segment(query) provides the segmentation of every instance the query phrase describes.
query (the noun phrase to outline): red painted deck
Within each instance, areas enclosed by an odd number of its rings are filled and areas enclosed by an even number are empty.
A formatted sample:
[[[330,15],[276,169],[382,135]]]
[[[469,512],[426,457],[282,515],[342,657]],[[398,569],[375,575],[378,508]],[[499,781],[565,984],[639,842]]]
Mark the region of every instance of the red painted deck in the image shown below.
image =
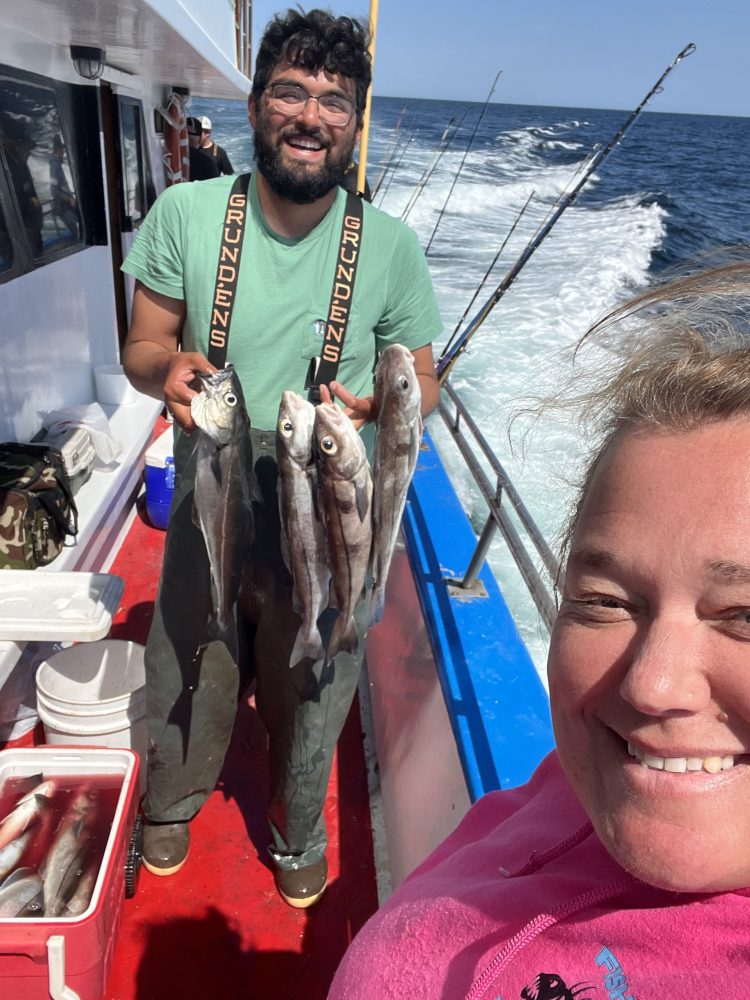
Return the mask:
[[[293,910],[277,896],[265,849],[268,838],[264,816],[267,784],[266,737],[251,698],[241,708],[220,784],[191,825],[191,850],[186,866],[174,876],[159,879],[142,869],[135,897],[126,901],[105,1000],[201,1000],[212,997],[240,1000],[323,1000],[336,967],[351,938],[377,906],[370,820],[358,706],[356,701],[349,716],[334,763],[325,812],[329,833],[329,886],[320,903],[308,910]],[[144,642],[151,619],[165,535],[138,514],[110,571],[125,579],[123,602],[113,622],[112,637]]]

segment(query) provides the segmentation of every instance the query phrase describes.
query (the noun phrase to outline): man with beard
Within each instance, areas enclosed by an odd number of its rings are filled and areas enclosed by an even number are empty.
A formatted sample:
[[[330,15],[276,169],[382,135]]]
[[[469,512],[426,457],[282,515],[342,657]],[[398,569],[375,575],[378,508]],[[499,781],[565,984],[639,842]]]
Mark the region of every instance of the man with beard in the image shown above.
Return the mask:
[[[154,874],[169,875],[185,864],[189,842],[188,824],[216,785],[231,735],[238,702],[250,678],[255,677],[257,710],[268,732],[270,768],[269,845],[278,891],[291,906],[306,907],[318,900],[326,886],[326,833],[322,812],[334,749],[354,696],[364,647],[363,634],[356,653],[340,651],[328,662],[289,662],[300,620],[293,608],[291,579],[282,559],[276,482],[275,437],[280,397],[286,389],[328,400],[334,392],[355,424],[372,438],[374,361],[389,343],[401,343],[413,351],[425,414],[437,404],[438,392],[430,343],[442,328],[424,256],[411,229],[355,198],[353,210],[341,185],[360,134],[371,73],[366,28],[356,21],[321,11],[288,11],[270,21],[260,46],[248,109],[253,128],[257,169],[249,180],[241,261],[221,237],[234,241],[233,177],[167,188],[149,213],[123,268],[137,279],[130,330],[123,357],[126,373],[137,388],[164,400],[174,416],[176,481],[158,599],[146,650],[149,733],[148,787],[145,799],[144,863]],[[215,370],[206,358],[218,324],[224,324],[228,282],[236,294],[226,357],[239,374],[252,424],[253,457],[259,497],[253,504],[255,539],[247,556],[239,604],[240,662],[236,665],[225,643],[210,638],[211,592],[205,543],[192,518],[195,446],[190,405],[198,387],[196,373]],[[319,385],[318,364],[333,326],[341,344],[337,375]],[[341,280],[342,259],[351,262],[349,239],[359,248],[356,276]],[[329,608],[318,620],[326,644],[338,612]],[[342,338],[342,301],[352,300]],[[352,222],[361,203],[362,219],[353,231]]]

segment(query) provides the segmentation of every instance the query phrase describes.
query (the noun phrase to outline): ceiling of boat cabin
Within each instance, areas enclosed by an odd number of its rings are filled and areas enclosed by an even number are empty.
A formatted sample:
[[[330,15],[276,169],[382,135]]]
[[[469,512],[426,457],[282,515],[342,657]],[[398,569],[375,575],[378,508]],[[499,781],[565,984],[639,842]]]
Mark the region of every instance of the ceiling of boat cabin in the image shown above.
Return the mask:
[[[21,31],[51,45],[66,46],[73,44],[97,46],[106,49],[106,64],[118,70],[175,86],[187,86],[195,96],[241,99],[249,90],[249,84],[235,66],[179,2],[134,0],[14,0],[11,13],[7,8],[0,18]],[[160,5],[164,11],[164,17],[155,12]],[[165,20],[168,15],[174,24]]]

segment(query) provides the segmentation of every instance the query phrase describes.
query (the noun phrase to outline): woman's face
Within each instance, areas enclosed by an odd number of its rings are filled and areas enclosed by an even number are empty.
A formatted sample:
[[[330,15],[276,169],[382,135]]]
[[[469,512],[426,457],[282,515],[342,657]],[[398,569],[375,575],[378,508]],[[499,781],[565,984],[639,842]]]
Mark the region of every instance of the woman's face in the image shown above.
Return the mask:
[[[750,886],[750,420],[742,419],[684,433],[653,430],[630,431],[611,446],[592,479],[573,538],[561,609],[553,631],[549,661],[549,681],[555,735],[564,769],[604,845],[626,870],[654,885],[681,891],[713,891]]]

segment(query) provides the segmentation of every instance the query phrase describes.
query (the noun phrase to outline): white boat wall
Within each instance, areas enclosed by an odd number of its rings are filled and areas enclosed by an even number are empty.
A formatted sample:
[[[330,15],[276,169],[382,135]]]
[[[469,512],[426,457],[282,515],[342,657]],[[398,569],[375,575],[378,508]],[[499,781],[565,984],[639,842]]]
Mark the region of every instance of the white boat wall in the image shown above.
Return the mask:
[[[165,184],[162,108],[174,88],[200,96],[242,99],[251,83],[237,65],[249,54],[241,49],[237,24],[249,24],[249,0],[154,0],[28,0],[3,6],[0,16],[0,301],[4,334],[0,348],[0,441],[31,440],[48,414],[95,400],[94,368],[118,363],[127,327],[132,287],[119,268],[148,207]],[[107,558],[137,482],[159,402],[137,394],[133,404],[105,407],[114,437],[125,448],[118,466],[97,472],[79,494],[80,539],[51,564],[49,569],[100,569]],[[101,50],[101,76],[85,79],[74,64],[72,45]],[[74,199],[67,204],[60,196],[61,173]],[[91,68],[85,59],[77,66],[86,74]]]

